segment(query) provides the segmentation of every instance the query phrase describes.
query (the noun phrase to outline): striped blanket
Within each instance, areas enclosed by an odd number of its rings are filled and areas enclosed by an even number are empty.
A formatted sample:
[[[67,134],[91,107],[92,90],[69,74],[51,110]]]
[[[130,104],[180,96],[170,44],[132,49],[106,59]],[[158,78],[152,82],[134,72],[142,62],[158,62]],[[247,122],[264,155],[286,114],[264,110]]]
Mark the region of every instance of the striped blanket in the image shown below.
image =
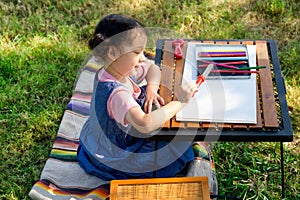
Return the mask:
[[[32,199],[46,200],[53,199],[63,200],[68,199],[98,199],[103,200],[109,198],[109,182],[104,181],[94,176],[86,174],[83,169],[78,165],[76,153],[79,141],[79,137],[80,131],[88,116],[91,97],[93,89],[94,76],[99,67],[91,62],[89,62],[82,70],[80,74],[70,101],[65,111],[55,140],[49,157],[41,174],[40,180],[34,184],[29,194]]]
[[[53,199],[57,200],[84,199],[93,199],[102,200],[109,199],[109,182],[100,179],[94,176],[86,174],[77,161],[76,151],[78,146],[80,131],[88,116],[89,111],[89,107],[93,89],[94,78],[95,74],[99,67],[90,61],[82,70],[80,74],[70,101],[65,111],[55,140],[49,157],[43,169],[39,180],[33,186],[29,194],[32,199],[39,200],[48,200]],[[207,166],[209,166],[209,171],[214,172],[214,167],[212,161],[209,157],[208,147],[201,144],[193,145],[195,153],[196,160],[203,159],[207,160]],[[195,170],[190,170],[189,175],[194,176],[199,174],[192,173]],[[194,168],[199,164],[195,163],[190,167]],[[215,174],[208,174],[208,177]]]

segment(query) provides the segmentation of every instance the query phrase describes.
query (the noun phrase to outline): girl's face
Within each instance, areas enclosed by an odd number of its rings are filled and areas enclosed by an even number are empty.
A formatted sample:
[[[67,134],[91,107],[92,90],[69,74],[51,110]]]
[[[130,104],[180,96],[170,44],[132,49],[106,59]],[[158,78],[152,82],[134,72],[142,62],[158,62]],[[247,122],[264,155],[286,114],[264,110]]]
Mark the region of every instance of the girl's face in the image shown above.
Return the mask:
[[[136,36],[132,41],[128,42],[124,42],[124,46],[122,48],[120,55],[114,62],[115,63],[117,67],[116,69],[120,75],[125,76],[131,76],[136,74],[136,70],[135,69],[139,64],[145,60],[144,54],[143,54],[146,44],[147,40],[147,36],[145,34],[141,33],[137,35]]]

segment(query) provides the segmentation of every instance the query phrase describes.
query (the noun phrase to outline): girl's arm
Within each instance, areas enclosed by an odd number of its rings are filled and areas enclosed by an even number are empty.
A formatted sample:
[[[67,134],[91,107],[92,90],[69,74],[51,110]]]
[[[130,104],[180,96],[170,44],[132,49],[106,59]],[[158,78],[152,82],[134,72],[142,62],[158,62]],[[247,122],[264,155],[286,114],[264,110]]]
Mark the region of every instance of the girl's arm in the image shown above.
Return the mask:
[[[154,64],[151,62],[146,62],[147,65],[150,65],[147,73],[145,77],[146,81],[147,81],[146,94],[146,99],[143,110],[147,113],[151,112],[153,103],[158,109],[159,107],[165,103],[164,100],[157,92],[159,88],[161,77],[161,72],[158,66]]]
[[[154,111],[149,113],[145,113],[140,107],[134,107],[127,112],[126,116],[126,121],[134,126],[139,132],[147,134],[163,126],[164,123],[171,118],[178,112],[182,109],[185,104],[190,100],[197,89],[197,85],[194,83],[190,83],[182,87],[179,88],[179,91],[175,91],[175,95],[180,100],[176,101],[172,101],[164,106]]]
[[[148,84],[151,83],[149,84],[155,83],[153,84],[158,84],[158,85],[160,84],[161,76],[161,72],[158,66],[156,65],[152,62],[148,60],[144,62],[149,66],[149,67],[148,71],[145,77],[146,80]]]
[[[164,106],[152,112],[148,113],[143,112],[143,110],[139,107],[135,107],[131,109],[130,110],[127,114],[126,116],[126,120],[136,128],[139,132],[147,134],[163,126],[165,122],[175,115],[175,114],[181,110],[184,104],[179,101],[172,101]]]

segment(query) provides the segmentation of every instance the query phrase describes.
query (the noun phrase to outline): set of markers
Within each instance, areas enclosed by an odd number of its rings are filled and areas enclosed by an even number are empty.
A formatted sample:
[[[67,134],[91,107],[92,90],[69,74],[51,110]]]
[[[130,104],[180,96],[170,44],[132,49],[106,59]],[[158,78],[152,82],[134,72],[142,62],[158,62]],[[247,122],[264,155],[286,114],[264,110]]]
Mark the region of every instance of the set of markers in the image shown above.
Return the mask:
[[[203,45],[196,47],[196,56],[198,72],[198,75],[201,75],[210,64],[213,64],[214,66],[207,78],[214,78],[218,77],[225,78],[249,78],[252,73],[257,73],[259,72],[255,69],[264,68],[264,66],[260,66],[250,67],[248,61],[249,61],[248,57],[247,48],[245,45]]]

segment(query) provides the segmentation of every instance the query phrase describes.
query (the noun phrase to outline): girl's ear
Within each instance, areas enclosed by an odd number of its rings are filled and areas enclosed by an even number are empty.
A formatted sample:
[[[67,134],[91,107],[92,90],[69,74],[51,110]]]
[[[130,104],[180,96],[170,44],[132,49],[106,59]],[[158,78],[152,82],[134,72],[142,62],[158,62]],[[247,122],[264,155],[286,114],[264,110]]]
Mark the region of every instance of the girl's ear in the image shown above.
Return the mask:
[[[120,58],[120,50],[114,46],[109,46],[111,47],[108,47],[107,55],[110,60],[115,61],[119,56]]]

